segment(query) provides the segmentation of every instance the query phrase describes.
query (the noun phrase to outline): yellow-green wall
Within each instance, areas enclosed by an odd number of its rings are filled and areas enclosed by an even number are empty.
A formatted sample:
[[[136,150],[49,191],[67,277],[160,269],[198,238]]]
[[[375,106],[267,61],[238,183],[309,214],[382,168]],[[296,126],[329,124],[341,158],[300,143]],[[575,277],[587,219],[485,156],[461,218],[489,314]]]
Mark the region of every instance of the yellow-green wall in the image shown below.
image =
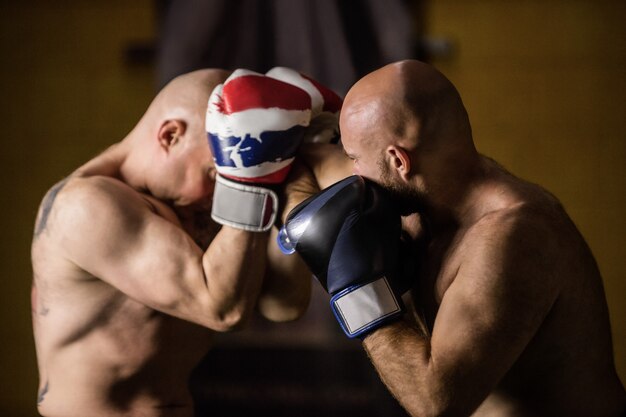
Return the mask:
[[[142,114],[154,94],[152,72],[149,68],[127,68],[123,62],[123,51],[129,41],[152,39],[154,31],[151,0],[26,0],[0,3],[0,104],[2,143],[0,166],[2,237],[0,244],[0,415],[10,417],[36,416],[37,374],[30,318],[30,243],[37,206],[47,188],[99,151],[126,135]]]

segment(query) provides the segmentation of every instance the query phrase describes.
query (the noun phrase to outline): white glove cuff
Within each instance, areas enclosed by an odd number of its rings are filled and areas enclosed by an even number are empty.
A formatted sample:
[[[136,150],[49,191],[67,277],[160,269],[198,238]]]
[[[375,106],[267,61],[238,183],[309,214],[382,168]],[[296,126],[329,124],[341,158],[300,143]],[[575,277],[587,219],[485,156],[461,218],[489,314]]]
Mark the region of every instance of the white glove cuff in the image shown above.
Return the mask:
[[[336,317],[347,336],[351,338],[359,337],[395,319],[403,314],[404,307],[401,299],[395,295],[385,276],[366,284],[353,286],[346,289],[333,296],[331,300],[331,306]]]
[[[269,230],[275,222],[278,208],[278,197],[274,191],[261,187],[234,182],[217,175],[213,198],[211,218],[220,224],[243,230],[255,232],[263,232]]]

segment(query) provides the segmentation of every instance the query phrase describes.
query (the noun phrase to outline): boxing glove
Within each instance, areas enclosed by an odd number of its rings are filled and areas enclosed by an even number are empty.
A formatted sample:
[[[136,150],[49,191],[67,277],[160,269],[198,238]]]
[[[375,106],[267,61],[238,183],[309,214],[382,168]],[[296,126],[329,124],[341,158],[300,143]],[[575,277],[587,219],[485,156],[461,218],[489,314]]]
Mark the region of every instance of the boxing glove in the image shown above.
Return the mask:
[[[297,86],[244,69],[238,69],[220,85],[216,86],[210,96],[206,116],[206,129],[217,172],[216,184],[213,197],[212,218],[218,223],[245,230],[260,232],[269,230],[274,223],[278,205],[278,198],[271,186],[282,183],[287,175],[297,149],[304,137],[305,131],[311,120],[311,99],[309,94]]]
[[[401,219],[393,201],[381,187],[359,176],[351,176],[329,187],[301,203],[290,212],[284,225],[279,232],[278,245],[284,253],[298,252],[316,278],[331,296],[331,307],[344,332],[350,337],[363,337],[375,329],[402,316],[404,309],[401,294],[408,290],[409,284],[401,272],[400,255]]]
[[[317,81],[290,68],[284,67],[274,67],[265,74],[270,77],[289,83],[302,89],[308,93],[311,99],[312,107],[311,122],[305,132],[304,143],[337,143],[339,139],[339,127],[338,120],[340,111],[342,104],[342,99],[334,92]]]

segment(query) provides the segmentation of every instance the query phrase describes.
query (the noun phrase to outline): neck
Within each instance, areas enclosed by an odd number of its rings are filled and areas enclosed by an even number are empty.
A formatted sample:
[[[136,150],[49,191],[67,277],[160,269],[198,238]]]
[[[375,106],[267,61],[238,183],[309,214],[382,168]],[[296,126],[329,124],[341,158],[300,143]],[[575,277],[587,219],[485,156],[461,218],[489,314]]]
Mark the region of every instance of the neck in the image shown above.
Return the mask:
[[[475,221],[480,215],[480,195],[482,188],[487,179],[487,172],[479,156],[476,161],[461,167],[457,166],[454,170],[448,170],[444,180],[431,187],[425,205],[424,212],[433,231],[439,231],[462,227]]]
[[[100,176],[105,176],[118,179],[133,188],[139,190],[144,189],[145,185],[141,179],[141,172],[143,172],[143,168],[137,165],[137,161],[134,161],[133,155],[131,151],[134,147],[132,142],[136,140],[132,132],[125,139],[109,147],[103,152],[77,169],[72,175],[81,177]]]
[[[97,175],[119,178],[121,177],[120,169],[126,155],[123,142],[112,145],[100,154],[77,169],[72,175],[82,177],[99,176]]]
[[[139,191],[144,192],[148,189],[147,184],[147,172],[152,159],[147,154],[150,150],[145,141],[150,136],[138,125],[122,142],[126,149],[124,157],[119,166],[119,176],[121,180],[132,188]]]

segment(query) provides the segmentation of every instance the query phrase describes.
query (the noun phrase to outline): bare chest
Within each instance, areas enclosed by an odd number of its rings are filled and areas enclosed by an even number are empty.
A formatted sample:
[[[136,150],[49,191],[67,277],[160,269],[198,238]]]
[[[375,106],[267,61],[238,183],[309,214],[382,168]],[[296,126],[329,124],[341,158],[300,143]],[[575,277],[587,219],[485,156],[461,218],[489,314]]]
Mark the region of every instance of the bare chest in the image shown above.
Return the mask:
[[[188,372],[206,352],[211,344],[212,332],[202,327],[159,312],[132,299],[102,281],[69,269],[60,275],[58,264],[54,269],[50,263],[49,267],[37,270],[32,292],[33,318],[37,348],[44,360],[54,361],[58,358],[73,357],[76,363],[83,363],[90,368],[96,363],[104,369],[114,369],[126,375],[132,375],[149,363],[164,370],[175,367]]]
[[[463,233],[457,233],[453,235],[444,236],[433,241],[420,252],[420,262],[417,271],[418,276],[413,291],[413,296],[415,304],[431,329],[440,304],[447,290],[454,281],[462,261],[462,249]]]

